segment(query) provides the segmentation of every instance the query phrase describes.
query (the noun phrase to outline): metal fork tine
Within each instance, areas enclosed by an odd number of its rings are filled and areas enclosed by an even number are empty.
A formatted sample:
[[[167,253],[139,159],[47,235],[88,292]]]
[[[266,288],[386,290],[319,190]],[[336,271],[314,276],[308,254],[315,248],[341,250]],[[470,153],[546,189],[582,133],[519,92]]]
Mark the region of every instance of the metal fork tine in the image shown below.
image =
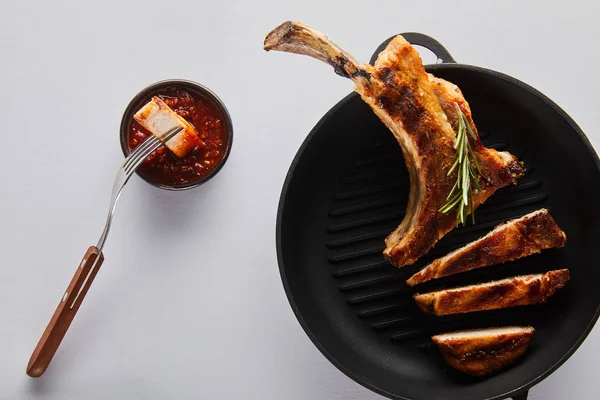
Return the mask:
[[[140,155],[144,155],[152,145],[158,141],[160,143],[156,137],[152,136],[147,140],[143,141],[139,146],[135,148],[125,160],[122,166],[124,168],[128,168],[132,161]]]
[[[127,175],[131,174],[142,163],[145,159],[163,144],[157,138],[156,142],[151,143],[147,149],[147,150],[140,154],[136,157],[132,157],[131,162],[125,167],[125,171]]]
[[[140,163],[138,158],[142,157],[142,161],[160,146],[162,142],[166,142],[178,133],[183,130],[183,127],[178,127],[169,132],[163,136],[162,141],[154,136],[146,140],[133,151],[128,157],[121,168],[125,169],[127,174],[129,174],[132,166],[134,171]]]
[[[151,150],[153,146],[157,143],[160,145],[160,141],[153,136],[138,146],[127,158],[121,167],[125,170],[128,170],[141,156],[144,159],[150,155],[154,150]]]

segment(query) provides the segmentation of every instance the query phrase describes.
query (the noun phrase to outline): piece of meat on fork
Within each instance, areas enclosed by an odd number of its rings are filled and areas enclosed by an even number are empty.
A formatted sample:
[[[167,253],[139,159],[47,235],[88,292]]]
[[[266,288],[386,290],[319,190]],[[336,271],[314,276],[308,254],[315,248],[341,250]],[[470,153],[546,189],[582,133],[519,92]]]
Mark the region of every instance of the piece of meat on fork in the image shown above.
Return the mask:
[[[457,86],[426,73],[417,51],[401,36],[396,36],[380,54],[374,66],[359,63],[350,55],[322,34],[300,23],[287,21],[267,35],[264,44],[265,50],[275,50],[307,55],[330,64],[338,75],[351,79],[355,84],[355,90],[392,132],[402,148],[410,180],[410,192],[405,216],[399,227],[386,238],[386,248],[383,255],[398,268],[411,264],[429,251],[442,237],[456,226],[456,213],[443,213],[438,210],[444,206],[457,178],[457,171],[449,175],[456,153],[455,145],[460,116],[456,107],[462,112],[477,138],[470,141],[480,169],[477,177],[482,190],[474,190],[471,207],[473,211],[499,188],[512,184],[524,173],[523,165],[512,154],[485,148],[479,139],[469,106]]]

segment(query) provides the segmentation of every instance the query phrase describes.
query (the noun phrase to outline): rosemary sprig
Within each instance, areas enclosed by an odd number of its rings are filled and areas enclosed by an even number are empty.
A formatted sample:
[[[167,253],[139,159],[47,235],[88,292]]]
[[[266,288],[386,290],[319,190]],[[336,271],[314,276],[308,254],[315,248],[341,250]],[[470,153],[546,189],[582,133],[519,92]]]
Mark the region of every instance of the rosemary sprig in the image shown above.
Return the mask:
[[[446,202],[438,211],[446,214],[456,207],[457,208],[456,221],[456,225],[462,224],[465,225],[467,210],[470,209],[471,219],[473,224],[475,224],[473,202],[473,186],[479,191],[482,191],[475,172],[480,173],[481,171],[476,157],[473,150],[467,132],[474,140],[478,140],[468,120],[459,107],[455,102],[458,118],[458,127],[455,144],[456,154],[455,160],[447,174],[449,176],[457,169],[457,179],[451,191],[447,197]]]

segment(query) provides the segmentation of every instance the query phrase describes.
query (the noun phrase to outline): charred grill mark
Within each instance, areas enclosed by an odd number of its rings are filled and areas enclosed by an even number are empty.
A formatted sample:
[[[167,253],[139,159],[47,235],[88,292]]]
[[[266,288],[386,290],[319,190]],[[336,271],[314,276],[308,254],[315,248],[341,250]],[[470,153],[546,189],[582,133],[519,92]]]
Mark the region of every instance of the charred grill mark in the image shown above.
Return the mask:
[[[393,70],[389,67],[385,67],[380,70],[380,79],[387,85],[393,86],[392,79],[392,78],[395,74]]]
[[[394,98],[393,98],[386,94],[382,94],[377,97],[377,102],[381,109],[388,110],[392,109],[393,108],[395,103]]]
[[[393,118],[401,119],[405,130],[409,133],[415,133],[421,124],[421,116],[426,112],[425,108],[419,101],[410,87],[406,86],[402,86],[399,91],[388,90],[386,94],[380,95],[378,99],[380,101],[381,107],[387,111]],[[425,139],[429,141],[428,135],[420,135],[418,140]],[[393,94],[389,92],[395,92]]]
[[[390,67],[383,67],[378,72],[378,78],[386,85],[377,99],[380,107],[386,111],[394,118],[401,120],[405,129],[409,134],[413,134],[421,127],[422,117],[427,114],[427,110],[422,103],[421,99],[416,96],[412,88],[405,82],[398,82],[396,73]],[[422,131],[423,135],[419,135],[419,139],[425,139],[430,143],[427,133]],[[416,84],[414,81],[409,83]]]
[[[507,237],[510,236],[510,232],[501,232],[491,237],[486,238],[462,253],[460,253],[453,259],[446,264],[443,264],[436,276],[442,277],[468,271],[482,266],[499,264],[519,257],[523,254],[524,250],[521,242],[517,240],[515,245],[507,245]]]
[[[523,303],[523,301],[527,301],[531,303],[539,303],[545,301],[545,297],[542,288],[542,284],[541,280],[535,280],[528,285],[527,290],[522,299],[515,299],[515,303],[517,300],[521,300],[520,302],[514,305],[519,305]]]
[[[508,166],[506,169],[513,183],[516,183],[517,178],[521,177],[525,172],[525,168],[523,162],[517,160],[513,160]]]
[[[442,296],[438,304],[438,315],[451,314],[465,312],[465,310],[478,311],[502,307],[504,302],[503,299],[511,294],[515,289],[515,284],[508,282],[482,289],[474,293],[466,293],[465,291],[449,292]]]
[[[348,68],[348,60],[342,56],[337,56],[333,59],[329,59],[328,62],[333,68],[336,74],[345,78],[351,78],[362,77],[366,79],[370,79],[372,75],[365,70],[365,69],[351,65],[351,68]],[[356,69],[353,72],[352,69]]]
[[[335,73],[345,78],[350,78],[350,76],[347,72],[345,68],[346,64],[346,59],[340,56],[336,56],[335,59],[331,59],[330,58],[329,63],[333,68]]]
[[[475,349],[471,349],[465,353],[462,345],[452,349],[454,354],[459,361],[463,362],[484,360],[492,358],[501,358],[509,354],[513,354],[515,350],[527,344],[531,338],[532,334],[523,335],[516,338],[512,335],[504,335],[504,336],[480,345]]]
[[[515,290],[515,284],[507,282],[500,285],[495,286],[491,287],[487,293],[483,292],[476,301],[479,302],[475,305],[479,308],[485,308],[489,306],[487,303],[490,302],[496,303],[497,302],[501,302],[503,298],[511,292]]]
[[[358,68],[358,69],[350,75],[353,77],[362,77],[368,80],[372,79],[371,78],[371,74],[365,70],[361,68]]]
[[[410,87],[406,86],[403,86],[400,91],[400,96],[404,101],[398,103],[401,111],[404,116],[403,120],[405,128],[408,132],[414,132],[420,127],[421,121],[421,117],[426,111],[425,109]],[[429,141],[428,135],[424,135],[420,138],[425,138]]]

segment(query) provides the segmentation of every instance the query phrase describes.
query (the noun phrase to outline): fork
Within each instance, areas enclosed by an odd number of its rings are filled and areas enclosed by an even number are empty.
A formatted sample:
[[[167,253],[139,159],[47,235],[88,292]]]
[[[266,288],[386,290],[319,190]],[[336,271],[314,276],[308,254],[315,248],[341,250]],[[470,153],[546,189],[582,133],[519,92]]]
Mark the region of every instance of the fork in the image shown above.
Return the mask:
[[[90,246],[84,256],[61,300],[32,354],[25,372],[32,377],[39,377],[44,373],[50,363],[92,283],[104,259],[102,252],[111,224],[115,207],[123,188],[131,176],[148,156],[171,138],[181,131],[184,127],[176,127],[161,137],[162,141],[152,134],[139,145],[135,149],[124,161],[116,175],[112,190],[111,201],[107,218],[104,229],[96,246]]]

